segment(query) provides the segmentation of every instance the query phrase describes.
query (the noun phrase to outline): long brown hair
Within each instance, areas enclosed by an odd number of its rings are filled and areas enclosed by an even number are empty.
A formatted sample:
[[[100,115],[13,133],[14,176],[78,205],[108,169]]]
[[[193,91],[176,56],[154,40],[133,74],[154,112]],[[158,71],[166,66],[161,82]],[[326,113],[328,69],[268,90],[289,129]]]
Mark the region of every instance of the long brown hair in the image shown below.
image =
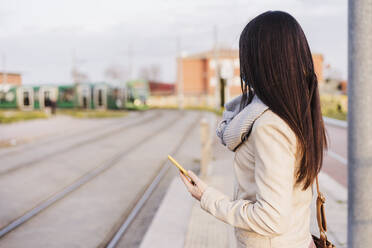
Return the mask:
[[[327,148],[327,141],[321,112],[317,77],[314,70],[312,55],[306,37],[299,23],[290,14],[280,11],[268,11],[256,17],[247,24],[240,36],[239,47],[241,83],[243,95],[241,107],[246,106],[256,94],[269,108],[286,122],[297,136],[298,148],[301,153],[301,163],[296,175],[296,184],[303,183],[303,189],[307,189],[312,184],[322,165],[323,157],[323,150]]]

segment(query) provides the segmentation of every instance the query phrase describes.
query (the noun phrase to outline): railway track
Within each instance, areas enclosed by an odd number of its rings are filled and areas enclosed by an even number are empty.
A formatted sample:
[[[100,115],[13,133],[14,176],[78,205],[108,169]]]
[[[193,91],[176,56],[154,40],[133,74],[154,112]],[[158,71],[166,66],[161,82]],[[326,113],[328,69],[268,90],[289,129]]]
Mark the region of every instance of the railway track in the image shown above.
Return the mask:
[[[28,151],[36,146],[51,145],[57,142],[61,142],[72,138],[76,138],[76,137],[85,135],[87,133],[95,131],[101,128],[105,128],[113,126],[120,125],[123,120],[128,117],[122,117],[109,122],[106,122],[103,124],[98,125],[91,128],[86,129],[82,128],[81,127],[76,129],[70,130],[68,130],[61,135],[53,136],[49,138],[44,138],[38,141],[33,142],[29,143],[25,143],[18,147],[19,146],[3,149],[0,150],[0,156],[3,157],[19,154]],[[143,113],[139,114],[143,115]]]
[[[0,177],[7,174],[12,173],[26,167],[32,166],[53,156],[68,152],[74,149],[80,148],[85,146],[108,138],[115,135],[120,132],[127,131],[134,127],[148,123],[157,119],[161,117],[163,113],[155,113],[146,118],[135,121],[132,123],[126,124],[117,128],[112,129],[108,131],[105,131],[97,135],[84,139],[62,148],[53,150],[48,153],[43,153],[35,158],[12,165],[7,168],[1,167],[0,170]],[[58,140],[55,142],[59,142],[62,140]]]
[[[122,159],[127,156],[134,151],[139,147],[167,130],[180,120],[181,120],[184,115],[180,113],[173,119],[147,135],[146,135],[139,140],[135,142],[129,147],[124,149],[113,156],[108,160],[104,163],[96,167],[72,183],[67,186],[63,189],[44,201],[40,203],[35,207],[28,211],[24,214],[15,219],[10,223],[0,229],[0,240],[12,231],[24,224],[32,218],[44,211],[52,205],[59,201],[89,182],[118,163]],[[149,118],[147,121],[147,123],[155,119]],[[157,118],[161,118],[159,114],[155,114]],[[141,123],[137,123],[137,125],[143,123],[143,119]]]
[[[117,230],[108,241],[102,244],[98,247],[114,248],[119,244],[121,238],[125,233],[128,229],[138,214],[144,206],[156,188],[158,186],[169,169],[170,165],[166,157],[162,162],[160,169],[153,179],[148,185],[139,199],[134,205],[134,206],[124,220],[120,226]],[[195,122],[191,125],[188,128],[184,133],[182,139],[175,146],[170,155],[175,156],[185,142],[187,138],[194,129],[199,122],[201,118],[201,114],[200,113]]]

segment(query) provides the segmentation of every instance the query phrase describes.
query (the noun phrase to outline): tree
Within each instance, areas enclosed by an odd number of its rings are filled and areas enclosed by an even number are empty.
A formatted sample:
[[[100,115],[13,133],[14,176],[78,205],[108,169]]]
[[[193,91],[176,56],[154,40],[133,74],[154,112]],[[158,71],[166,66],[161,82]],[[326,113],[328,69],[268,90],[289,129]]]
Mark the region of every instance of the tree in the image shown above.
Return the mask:
[[[74,83],[80,83],[89,81],[89,79],[88,75],[74,67],[73,69],[72,67],[71,74],[72,78]]]
[[[159,65],[157,64],[153,64],[151,65],[146,67],[142,67],[139,73],[140,77],[143,79],[151,81],[159,81],[160,79],[161,69]]]
[[[129,70],[120,65],[116,64],[113,64],[109,66],[104,70],[104,76],[106,79],[108,81],[112,83],[121,83],[126,81],[130,79],[129,76]]]

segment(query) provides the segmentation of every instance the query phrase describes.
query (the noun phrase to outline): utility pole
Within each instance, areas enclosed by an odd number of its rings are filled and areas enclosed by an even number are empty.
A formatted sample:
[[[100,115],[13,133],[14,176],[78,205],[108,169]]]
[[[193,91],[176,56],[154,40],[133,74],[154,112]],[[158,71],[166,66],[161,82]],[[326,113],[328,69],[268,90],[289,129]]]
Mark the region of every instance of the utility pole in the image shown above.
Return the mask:
[[[368,246],[372,243],[372,194],[370,190],[372,186],[372,75],[372,0],[349,0],[348,5],[348,82],[348,102],[349,106],[348,117],[348,221],[348,247],[353,248],[360,248]]]
[[[72,65],[71,74],[73,81],[74,84],[77,84],[78,82],[77,71],[77,67],[76,50],[74,49],[72,49],[72,54],[71,52],[72,60]]]
[[[72,65],[71,74],[73,81],[74,84],[79,83],[85,82],[88,80],[88,76],[84,73],[79,70],[79,65],[85,62],[84,60],[78,58],[76,54],[76,50],[74,49],[72,49],[72,54],[71,52],[72,60]]]
[[[129,80],[132,80],[132,76],[133,64],[133,50],[131,42],[128,46],[128,76]]]
[[[3,84],[7,84],[7,79],[6,64],[6,55],[4,52],[2,55],[2,62],[3,72],[2,74],[3,78],[2,80]]]
[[[176,43],[177,49],[177,64],[178,68],[177,83],[178,103],[178,108],[180,109],[184,109],[184,93],[183,74],[183,58],[182,54],[181,41],[180,37],[177,37]]]

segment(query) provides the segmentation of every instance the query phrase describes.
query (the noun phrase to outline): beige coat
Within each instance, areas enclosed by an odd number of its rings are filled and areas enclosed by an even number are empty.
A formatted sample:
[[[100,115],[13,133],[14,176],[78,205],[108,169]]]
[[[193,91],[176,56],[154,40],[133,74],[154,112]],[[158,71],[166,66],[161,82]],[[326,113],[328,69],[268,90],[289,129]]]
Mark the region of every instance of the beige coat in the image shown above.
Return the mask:
[[[301,186],[295,185],[295,172],[299,162],[296,146],[296,136],[287,124],[278,116],[268,109],[255,122],[251,133],[248,139],[237,148],[233,165],[236,177],[236,186],[233,200],[212,187],[208,187],[203,194],[201,200],[201,207],[219,219],[235,227],[235,234],[237,239],[238,247],[263,248],[308,248],[312,238],[309,230],[310,222],[310,206],[312,199],[312,188],[303,191]]]

